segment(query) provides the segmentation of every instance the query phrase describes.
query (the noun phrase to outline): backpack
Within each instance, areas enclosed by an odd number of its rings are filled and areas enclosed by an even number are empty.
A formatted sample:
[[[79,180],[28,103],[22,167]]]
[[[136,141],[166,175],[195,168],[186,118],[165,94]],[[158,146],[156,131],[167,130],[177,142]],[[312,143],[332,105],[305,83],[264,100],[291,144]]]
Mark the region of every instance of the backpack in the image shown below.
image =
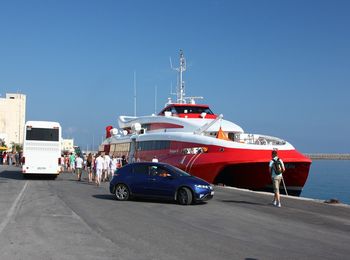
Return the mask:
[[[284,172],[282,164],[279,158],[277,160],[273,159],[273,167],[276,174],[279,175],[283,173]]]

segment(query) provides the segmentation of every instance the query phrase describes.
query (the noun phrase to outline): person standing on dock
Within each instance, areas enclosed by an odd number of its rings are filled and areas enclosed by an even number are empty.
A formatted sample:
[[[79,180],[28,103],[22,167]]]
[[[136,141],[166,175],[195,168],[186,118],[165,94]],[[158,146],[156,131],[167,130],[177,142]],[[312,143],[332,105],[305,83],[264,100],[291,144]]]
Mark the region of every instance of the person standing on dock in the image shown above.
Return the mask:
[[[111,159],[109,155],[107,154],[105,154],[103,158],[104,160],[104,171],[102,175],[102,181],[104,182],[108,180],[109,180],[109,176],[111,171],[110,162],[111,164]]]
[[[89,153],[88,157],[87,158],[87,162],[86,166],[87,166],[88,177],[88,181],[89,183],[92,182],[92,178],[93,164],[93,158],[92,153]]]
[[[112,179],[114,174],[117,169],[118,160],[115,155],[112,155],[111,161],[110,164],[110,170],[111,168],[110,175],[110,180]]]
[[[75,156],[72,152],[69,157],[70,169],[73,174],[75,171]]]
[[[279,189],[282,178],[282,174],[285,170],[285,167],[283,161],[279,158],[277,154],[277,150],[273,150],[272,153],[272,159],[269,164],[269,170],[271,175],[274,193],[274,197],[273,204],[274,206],[281,207],[280,194]]]
[[[80,181],[81,181],[82,172],[83,168],[83,162],[84,162],[82,158],[81,158],[79,154],[77,154],[77,156],[75,160],[75,167],[77,175],[77,180]]]
[[[104,166],[104,160],[101,155],[100,153],[97,158],[95,160],[96,168],[96,172],[95,181],[97,186],[99,186],[101,182],[101,178]]]

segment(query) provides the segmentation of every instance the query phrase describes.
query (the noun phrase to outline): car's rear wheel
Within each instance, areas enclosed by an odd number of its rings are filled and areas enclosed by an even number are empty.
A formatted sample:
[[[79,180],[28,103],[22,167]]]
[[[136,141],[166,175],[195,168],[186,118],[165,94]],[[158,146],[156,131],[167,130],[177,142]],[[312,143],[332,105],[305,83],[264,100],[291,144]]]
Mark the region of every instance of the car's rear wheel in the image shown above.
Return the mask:
[[[128,187],[124,184],[117,184],[116,186],[115,193],[117,200],[124,201],[128,200],[130,195],[130,193]]]
[[[184,187],[180,189],[179,190],[177,194],[177,202],[181,205],[190,205],[192,203],[193,197],[191,190],[185,187]]]

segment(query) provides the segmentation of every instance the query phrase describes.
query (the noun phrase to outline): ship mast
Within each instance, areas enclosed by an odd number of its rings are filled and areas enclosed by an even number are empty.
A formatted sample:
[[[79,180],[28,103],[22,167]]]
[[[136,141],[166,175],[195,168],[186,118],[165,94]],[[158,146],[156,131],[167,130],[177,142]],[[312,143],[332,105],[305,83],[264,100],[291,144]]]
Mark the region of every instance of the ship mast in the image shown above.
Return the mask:
[[[178,68],[174,68],[172,65],[171,58],[170,59],[170,64],[171,68],[179,73],[178,78],[178,84],[176,89],[176,93],[170,93],[176,95],[177,97],[176,103],[181,104],[187,104],[186,100],[188,100],[191,104],[195,104],[195,99],[202,99],[204,98],[200,96],[196,97],[198,96],[184,97],[186,96],[185,91],[185,83],[183,79],[183,72],[186,71],[186,60],[185,58],[182,50],[180,50],[180,60],[179,58],[180,63]],[[170,98],[169,97],[169,102],[166,104],[168,104],[172,103]]]
[[[182,75],[185,70],[186,72],[186,61],[182,50],[180,50],[180,67],[178,68],[179,70],[179,90],[177,94],[177,102],[180,103],[186,103],[184,96],[185,96],[185,85],[183,79],[183,75]]]
[[[183,79],[183,72],[186,71],[186,61],[182,50],[180,50],[180,63],[178,68],[173,68],[172,66],[171,59],[170,61],[172,69],[177,71],[179,74],[179,78],[176,95],[177,95],[177,103],[183,104],[186,103],[185,98],[185,87]]]

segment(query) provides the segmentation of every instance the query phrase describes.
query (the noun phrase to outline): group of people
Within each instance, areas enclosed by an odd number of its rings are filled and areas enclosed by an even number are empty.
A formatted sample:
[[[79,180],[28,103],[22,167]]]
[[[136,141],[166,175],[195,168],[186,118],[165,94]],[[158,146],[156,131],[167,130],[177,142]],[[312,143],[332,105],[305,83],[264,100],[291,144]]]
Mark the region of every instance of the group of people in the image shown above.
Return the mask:
[[[82,157],[78,154],[70,154],[62,157],[61,160],[63,162],[62,167],[62,171],[66,170],[69,172],[75,173],[78,181],[81,181],[83,171],[86,171],[88,176],[88,182],[90,183],[94,181],[98,187],[101,182],[109,180],[117,169],[123,166],[128,163],[124,155],[120,158],[113,155],[111,158],[108,154],[103,153],[99,153],[95,155],[91,153]]]
[[[20,166],[21,164],[21,153],[17,152],[9,152],[3,151],[5,152],[0,152],[0,164],[9,165],[13,165]]]

